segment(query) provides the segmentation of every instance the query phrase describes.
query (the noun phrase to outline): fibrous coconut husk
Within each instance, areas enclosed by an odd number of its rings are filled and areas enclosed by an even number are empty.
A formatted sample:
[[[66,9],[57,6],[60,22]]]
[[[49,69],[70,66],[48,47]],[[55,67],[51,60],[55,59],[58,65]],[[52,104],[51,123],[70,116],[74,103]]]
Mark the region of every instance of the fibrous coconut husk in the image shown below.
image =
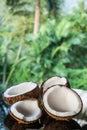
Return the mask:
[[[52,86],[55,85],[61,85],[62,87],[62,85],[66,87],[70,88],[70,84],[68,80],[64,77],[56,76],[52,76],[54,77],[51,77],[46,80],[42,82],[40,92],[42,98],[44,93],[44,92]],[[60,81],[58,80],[63,80],[62,79],[67,81],[64,83],[63,83]],[[48,84],[48,88],[47,86]],[[48,82],[50,83],[47,83]]]
[[[35,88],[30,91],[24,92],[26,93],[20,93],[19,95],[15,95],[14,97],[14,93],[12,97],[12,95],[10,96],[6,96],[5,93],[8,89],[4,92],[3,96],[4,102],[5,100],[10,107],[13,103],[14,103],[18,101],[19,101],[32,98],[37,98],[38,100],[40,91],[38,84],[35,85],[37,85],[36,88]],[[13,87],[15,87],[14,85]],[[20,84],[19,85],[20,87]],[[11,86],[11,88],[12,88],[12,87]],[[20,88],[21,90],[21,87]],[[10,88],[9,87],[9,89],[10,89]],[[17,88],[16,87],[16,89],[17,89]]]

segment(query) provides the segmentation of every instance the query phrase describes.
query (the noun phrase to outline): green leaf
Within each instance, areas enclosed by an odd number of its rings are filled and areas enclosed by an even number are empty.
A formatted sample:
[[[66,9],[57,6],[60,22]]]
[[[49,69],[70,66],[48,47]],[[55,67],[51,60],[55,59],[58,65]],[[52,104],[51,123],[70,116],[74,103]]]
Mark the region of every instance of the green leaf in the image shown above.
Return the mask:
[[[57,52],[58,54],[59,49],[60,51],[60,46],[56,47],[56,48],[52,50],[51,58],[52,60],[55,56]]]
[[[56,32],[56,36],[60,41],[61,37],[67,37],[70,32],[71,22],[67,21],[68,20],[64,19],[57,25],[56,29],[55,34]]]

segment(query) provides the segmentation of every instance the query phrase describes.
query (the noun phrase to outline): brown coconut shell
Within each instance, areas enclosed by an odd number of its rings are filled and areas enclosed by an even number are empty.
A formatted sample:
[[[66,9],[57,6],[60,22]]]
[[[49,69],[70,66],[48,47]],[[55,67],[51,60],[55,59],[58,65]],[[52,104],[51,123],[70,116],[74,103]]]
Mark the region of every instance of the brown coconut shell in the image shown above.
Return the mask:
[[[46,112],[50,117],[59,121],[59,120],[62,121],[66,121],[70,120],[75,116],[77,115],[72,116],[62,117],[53,115],[53,114],[47,111],[45,107],[44,108]]]
[[[51,77],[46,80],[42,82],[40,89],[40,93],[41,97],[42,97],[46,90],[50,88],[52,86],[57,84],[62,86],[62,85],[66,87],[70,88],[70,84],[68,80],[65,78],[66,79],[66,83],[64,84],[63,84],[58,81],[58,82],[53,82],[50,86],[46,88],[45,86],[44,88],[44,84],[48,81],[50,81],[54,78],[57,78],[55,79],[59,78],[57,79],[60,80],[58,79],[62,80],[60,79],[65,77],[56,76],[52,76],[54,77]]]
[[[40,120],[42,115],[42,110],[40,114],[41,114],[40,117],[37,117],[39,118],[35,120],[35,119],[32,121],[26,121],[22,119],[21,119],[14,115],[15,114],[11,112],[11,108],[15,103],[10,107],[10,109],[9,113],[12,118],[20,124],[22,124],[26,126],[31,127],[29,128],[36,126],[34,127],[39,128],[43,125],[42,124]],[[32,98],[28,100],[33,101],[37,101],[38,105],[38,106],[40,109],[39,105],[40,107],[39,102],[36,98]],[[17,103],[21,102],[19,101],[20,102],[15,102]],[[27,100],[22,100],[25,101]],[[20,107],[20,109],[21,109],[21,108]],[[23,110],[24,112],[24,109]],[[25,108],[25,110],[26,110],[26,109]],[[20,113],[20,112],[19,111],[19,113]]]
[[[23,124],[22,122],[22,124],[15,119],[9,114],[8,114],[4,120],[4,123],[7,128],[11,130],[20,130],[33,129],[39,129],[44,125],[42,124],[41,123],[39,120],[35,122],[28,124]]]
[[[38,84],[36,83],[35,82],[36,86],[36,87],[30,91],[28,91],[22,94],[9,97],[6,97],[3,93],[3,97],[4,101],[5,101],[9,104],[7,105],[11,105],[16,102],[19,101],[32,98],[37,98],[38,100],[40,91]],[[6,91],[5,90],[5,92],[6,92]]]
[[[72,90],[74,89],[68,88],[66,89],[69,89],[75,93],[77,95],[78,95],[79,98],[81,103],[81,108],[79,112],[71,116],[70,115],[68,116],[63,117],[65,116],[58,116],[57,114],[57,116],[49,112],[44,105],[43,99],[42,97],[41,102],[43,108],[47,114],[49,116],[54,119],[58,120],[59,121],[66,121],[70,120],[76,116],[79,115],[80,112],[82,111],[83,105],[81,98],[76,92],[77,91]],[[56,85],[54,85],[52,86],[44,92],[43,97],[44,97],[45,94],[49,89],[54,87]],[[61,87],[64,87],[62,86],[58,85]]]
[[[74,120],[64,121],[59,121],[53,120],[55,121],[49,122],[49,124],[45,126],[43,130],[81,130],[81,128],[79,124],[75,121]]]
[[[38,120],[30,121],[25,121],[20,119],[15,116],[10,112],[9,111],[10,116],[16,120],[19,124],[26,124],[27,125],[38,122],[40,118]]]
[[[32,121],[31,122],[21,120],[12,114],[10,111],[10,114],[14,118],[17,123],[15,123],[15,125],[13,125],[11,130],[13,130],[13,128],[17,128],[18,127],[18,128],[22,128],[22,129],[40,129],[43,125],[41,122],[39,118],[38,120]],[[17,129],[14,129],[14,130],[17,130]],[[18,129],[19,130],[19,129]],[[20,130],[21,130],[21,129]]]

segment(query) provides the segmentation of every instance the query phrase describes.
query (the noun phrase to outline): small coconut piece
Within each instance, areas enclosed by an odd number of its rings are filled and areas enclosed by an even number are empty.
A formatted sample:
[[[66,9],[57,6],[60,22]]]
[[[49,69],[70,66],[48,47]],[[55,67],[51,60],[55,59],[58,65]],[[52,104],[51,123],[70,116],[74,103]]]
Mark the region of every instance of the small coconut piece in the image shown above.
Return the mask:
[[[68,81],[65,77],[53,76],[55,77],[52,77],[43,82],[41,86],[41,94],[43,95],[44,92],[49,88],[54,85],[59,84],[57,85],[62,85],[70,88],[70,85]]]
[[[6,90],[3,95],[4,100],[10,105],[11,105],[16,102],[22,100],[32,98],[38,98],[39,96],[39,88],[37,84],[38,83],[30,82],[25,82],[20,84],[19,84],[11,87]]]
[[[43,130],[81,130],[81,128],[79,124],[75,121],[74,120],[64,121],[59,121],[53,120],[55,121],[49,122],[49,124],[45,126]]]
[[[25,124],[29,124],[37,121],[41,118],[42,112],[40,108],[39,109],[39,104],[37,99],[31,99],[27,100],[19,101],[13,104],[10,108],[10,115],[16,120],[20,123]]]
[[[67,87],[63,86],[62,87],[58,85],[54,85],[54,86],[50,88],[44,93],[42,103],[43,101],[43,106],[48,115],[57,120],[67,120],[72,119],[72,118],[80,113],[82,109],[82,101],[79,95],[73,90]]]

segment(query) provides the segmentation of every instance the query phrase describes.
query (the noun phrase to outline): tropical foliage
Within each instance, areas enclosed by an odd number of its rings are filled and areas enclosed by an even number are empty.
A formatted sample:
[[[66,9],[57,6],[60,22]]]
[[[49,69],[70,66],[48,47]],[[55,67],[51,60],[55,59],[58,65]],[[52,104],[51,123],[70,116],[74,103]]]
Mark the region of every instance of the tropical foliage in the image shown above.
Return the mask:
[[[0,4],[0,39],[0,88],[1,90],[6,88],[6,87],[26,81],[32,81],[40,83],[44,80],[51,76],[57,75],[62,76],[64,76],[68,78],[70,82],[72,87],[79,88],[87,89],[86,85],[87,83],[87,78],[86,80],[87,74],[87,29],[87,13],[83,3],[80,3],[79,8],[75,9],[73,13],[69,15],[63,14],[61,13],[60,17],[56,17],[53,12],[55,11],[53,10],[49,11],[50,7],[49,10],[46,5],[46,4],[50,6],[52,3],[52,8],[50,9],[54,9],[53,6],[52,0],[50,4],[48,4],[42,0],[41,7],[40,28],[37,36],[36,37],[33,33],[34,21],[35,1],[28,1],[26,2],[22,0],[16,1],[9,0],[6,2],[2,0]],[[24,5],[26,6],[21,6]]]

